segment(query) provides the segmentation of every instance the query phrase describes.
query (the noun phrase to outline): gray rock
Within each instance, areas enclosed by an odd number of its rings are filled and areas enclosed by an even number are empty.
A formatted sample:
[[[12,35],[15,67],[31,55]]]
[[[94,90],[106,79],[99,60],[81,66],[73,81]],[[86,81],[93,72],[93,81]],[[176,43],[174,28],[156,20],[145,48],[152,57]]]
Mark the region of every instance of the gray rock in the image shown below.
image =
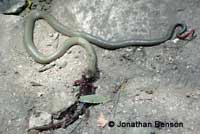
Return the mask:
[[[16,15],[22,12],[25,8],[27,4],[26,0],[1,0],[0,3],[0,12],[4,13],[5,14],[9,14],[7,15],[13,14],[13,15],[15,14]]]
[[[199,97],[195,95],[196,101],[190,97],[187,100],[184,94],[188,92],[192,93],[194,89],[199,90],[200,66],[199,57],[200,59],[199,46],[199,37],[190,42],[178,41],[175,42],[169,41],[158,46],[136,49],[132,47],[127,51],[127,49],[122,49],[108,52],[97,47],[96,48],[98,59],[98,66],[101,75],[96,84],[102,87],[97,89],[97,94],[108,96],[116,86],[116,82],[123,78],[130,78],[121,94],[117,107],[115,119],[119,121],[153,121],[157,120],[162,121],[180,121],[184,123],[184,128],[177,129],[173,128],[164,128],[151,131],[144,128],[116,128],[118,127],[99,129],[96,124],[96,120],[101,112],[107,117],[111,117],[110,111],[113,111],[112,104],[116,102],[103,105],[99,105],[92,108],[89,123],[89,127],[84,127],[84,123],[77,128],[75,124],[71,125],[75,128],[74,133],[82,133],[86,132],[90,133],[117,134],[124,134],[137,133],[144,134],[152,132],[161,134],[172,133],[176,134],[183,133],[196,133],[200,130],[198,125],[200,121],[197,117],[199,116]],[[114,0],[75,0],[61,0],[57,1],[53,1],[52,10],[52,14],[63,24],[77,30],[84,31],[107,40],[114,41],[134,38],[147,39],[156,38],[165,34],[170,24],[177,22],[186,22],[189,27],[199,27],[200,23],[199,12],[199,0],[190,0],[186,1],[180,0]],[[71,132],[62,132],[66,134]],[[196,29],[198,33],[200,29]]]
[[[112,40],[112,41],[128,39],[133,38],[153,38],[163,35],[170,24],[176,21],[175,14],[173,14],[174,9],[170,6],[171,2],[166,0],[164,1],[157,0],[159,1],[146,0],[144,5],[144,1],[140,0],[141,1],[135,0],[126,0],[128,1],[120,0],[116,0],[108,1],[104,0],[100,1],[96,0],[92,0],[86,1],[87,0],[80,1],[76,1],[70,0],[67,2],[64,0],[58,1],[53,1],[52,10],[53,14],[63,23],[67,26],[77,28],[77,30],[84,31],[92,34],[96,36],[101,37],[107,40]]]
[[[51,122],[51,114],[48,113],[43,111],[38,111],[36,112],[32,115],[31,116],[29,120],[29,128],[36,127],[36,126],[40,126],[48,124]]]
[[[199,49],[200,40],[197,38],[190,42],[179,41],[178,43],[169,41],[162,45],[156,47],[142,48],[138,50],[131,48],[127,51],[127,49],[122,49],[114,51],[106,51],[96,47],[98,59],[98,67],[101,73],[100,77],[95,84],[99,87],[95,93],[107,96],[112,95],[115,102],[111,102],[101,105],[91,107],[89,120],[87,126],[85,122],[79,123],[80,120],[75,122],[66,129],[57,129],[54,134],[64,134],[72,132],[78,134],[83,133],[122,134],[155,132],[161,134],[171,133],[176,134],[184,133],[191,134],[199,132],[200,115],[199,110],[200,101],[199,89],[200,85],[199,81],[200,75],[200,56]],[[74,102],[74,95],[71,93],[73,81],[79,77],[84,64],[78,65],[74,63],[79,61],[86,62],[81,59],[83,53],[77,53],[80,49],[73,47],[70,54],[66,54],[64,59],[67,60],[67,67],[60,69],[55,67],[41,73],[36,72],[41,65],[34,62],[27,54],[23,46],[23,22],[20,17],[12,16],[0,15],[0,85],[0,133],[12,134],[14,133],[23,134],[28,127],[28,122],[29,116],[34,110],[39,111],[44,111],[48,113],[67,107]],[[146,38],[156,37],[166,32],[168,25],[174,21],[185,21],[190,27],[198,27],[200,24],[199,11],[199,0],[190,0],[186,1],[180,0],[175,1],[173,0],[114,0],[110,1],[102,0],[70,0],[66,2],[66,0],[55,1],[52,10],[52,14],[63,24],[85,31],[109,40],[118,40],[135,37]],[[100,129],[97,125],[97,120],[101,112],[105,115],[106,119],[111,120],[115,106],[116,109],[114,121],[153,121],[157,120],[162,121],[180,121],[184,123],[184,128],[167,128],[148,130],[144,128],[111,128],[107,127]],[[46,23],[37,22],[35,32],[35,43],[42,52],[52,52],[53,46],[44,45],[49,42],[44,40],[50,38],[48,34],[53,32]],[[123,78],[129,78],[128,83],[124,87],[119,99],[112,92],[118,82],[120,85]],[[30,86],[30,81],[37,81],[44,86]],[[63,40],[59,40],[59,45],[67,38],[62,36]],[[79,55],[77,59],[73,58],[75,55]],[[122,58],[124,54],[128,59]],[[114,105],[118,101],[118,105]]]
[[[68,107],[72,105],[76,100],[75,100],[76,98],[71,95],[68,95],[70,94],[63,91],[59,92],[60,91],[56,91],[52,96],[51,103],[51,112],[54,113],[55,113]]]
[[[42,10],[48,11],[49,7],[50,9],[51,4],[50,4],[52,0],[32,0],[32,2],[31,9]]]
[[[32,104],[32,100],[30,96],[28,97],[26,93],[25,94],[26,89],[24,88],[23,84],[18,83],[16,80],[21,76],[21,72],[17,70],[20,64],[15,61],[20,61],[24,58],[16,58],[20,52],[21,51],[23,51],[22,46],[22,30],[23,32],[21,17],[15,16],[10,15],[10,16],[0,14],[0,30],[1,34],[0,39],[0,48],[1,46],[0,53],[0,108],[0,125],[0,133],[5,133],[9,134],[16,133],[20,134],[25,133],[26,125],[26,118],[28,114],[28,109],[30,109]],[[17,46],[18,48],[15,47]]]

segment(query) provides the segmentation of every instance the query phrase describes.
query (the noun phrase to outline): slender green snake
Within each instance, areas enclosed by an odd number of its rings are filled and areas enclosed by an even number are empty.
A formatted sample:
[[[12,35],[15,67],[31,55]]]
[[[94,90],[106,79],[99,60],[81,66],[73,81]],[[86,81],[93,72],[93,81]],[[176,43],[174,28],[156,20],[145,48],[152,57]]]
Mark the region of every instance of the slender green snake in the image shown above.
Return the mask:
[[[86,71],[85,69],[85,73],[84,75],[89,78],[90,78],[94,77],[96,73],[97,63],[97,58],[96,53],[94,49],[90,43],[86,40],[80,37],[73,37],[68,39],[61,45],[59,47],[56,51],[56,52],[48,56],[45,55],[38,50],[35,45],[33,41],[33,35],[35,22],[34,22],[28,18],[25,21],[24,41],[24,45],[29,55],[37,62],[43,64],[47,64],[59,58],[65,54],[68,49],[75,45],[78,45],[84,48],[86,52],[87,56],[88,67]]]
[[[104,39],[97,37],[85,32],[77,31],[69,27],[64,26],[64,25],[59,22],[51,15],[45,12],[41,11],[33,11],[26,17],[25,21],[24,42],[25,47],[30,56],[37,62],[42,64],[46,64],[51,62],[64,55],[66,51],[70,48],[75,45],[78,45],[82,47],[86,50],[88,62],[88,76],[93,77],[96,72],[96,68],[97,60],[96,54],[91,44],[90,43],[102,48],[112,50],[130,46],[151,46],[158,45],[172,38],[173,34],[174,34],[177,27],[181,27],[180,28],[176,33],[176,35],[180,35],[184,33],[187,29],[187,26],[183,23],[177,23],[173,25],[170,26],[165,36],[159,38],[151,39],[141,39],[143,40],[136,39],[126,40],[114,42],[104,40]],[[38,50],[35,45],[33,41],[33,35],[35,24],[35,22],[40,19],[44,19],[43,20],[47,21],[48,24],[53,27],[54,30],[64,35],[72,37],[68,39],[59,47],[55,53],[49,56],[46,56],[40,52]]]

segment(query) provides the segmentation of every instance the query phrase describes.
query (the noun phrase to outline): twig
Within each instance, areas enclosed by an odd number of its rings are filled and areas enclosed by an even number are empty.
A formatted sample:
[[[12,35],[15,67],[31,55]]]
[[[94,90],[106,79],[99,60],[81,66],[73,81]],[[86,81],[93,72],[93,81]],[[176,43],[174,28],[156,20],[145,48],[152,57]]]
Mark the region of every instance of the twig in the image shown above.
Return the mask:
[[[42,67],[37,71],[39,72],[43,72],[55,66],[57,64],[54,62],[51,63],[46,65]]]
[[[121,84],[117,87],[118,92],[117,93],[117,97],[116,95],[117,98],[114,104],[113,108],[113,112],[111,113],[113,113],[113,117],[115,117],[116,112],[118,103],[119,103],[121,92],[121,91],[125,89],[125,85],[128,81],[128,79],[124,79]]]
[[[78,127],[82,122],[83,120],[82,118],[78,123],[71,131],[69,134],[72,134]]]

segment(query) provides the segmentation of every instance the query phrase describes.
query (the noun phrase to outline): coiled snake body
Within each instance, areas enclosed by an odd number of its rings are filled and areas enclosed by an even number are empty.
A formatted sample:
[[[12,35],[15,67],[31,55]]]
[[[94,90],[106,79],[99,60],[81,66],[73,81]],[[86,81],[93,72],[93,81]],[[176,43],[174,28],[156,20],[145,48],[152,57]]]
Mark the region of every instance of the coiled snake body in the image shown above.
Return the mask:
[[[74,31],[74,30],[70,28],[65,26],[57,21],[54,17],[49,14],[45,12],[39,11],[33,11],[26,17],[25,22],[24,43],[26,49],[30,56],[37,62],[42,64],[46,64],[51,62],[64,55],[66,51],[70,48],[75,45],[79,45],[85,49],[87,54],[88,64],[88,70],[87,72],[90,78],[94,76],[96,72],[96,68],[97,60],[96,54],[91,44],[89,43],[91,43],[99,47],[112,50],[125,47],[132,46],[151,46],[158,45],[172,38],[173,35],[177,27],[180,27],[179,31],[177,31],[176,35],[180,35],[184,33],[187,29],[186,25],[182,23],[177,23],[173,25],[170,26],[165,36],[159,38],[153,39],[146,39],[138,40],[140,39],[125,40],[117,42],[113,42],[107,41],[101,38],[97,37],[85,32]],[[35,23],[38,19],[42,19],[46,21],[50,25],[58,32],[64,35],[72,37],[68,39],[59,47],[55,53],[49,56],[46,56],[40,52],[39,52],[34,43],[33,39],[33,35]]]

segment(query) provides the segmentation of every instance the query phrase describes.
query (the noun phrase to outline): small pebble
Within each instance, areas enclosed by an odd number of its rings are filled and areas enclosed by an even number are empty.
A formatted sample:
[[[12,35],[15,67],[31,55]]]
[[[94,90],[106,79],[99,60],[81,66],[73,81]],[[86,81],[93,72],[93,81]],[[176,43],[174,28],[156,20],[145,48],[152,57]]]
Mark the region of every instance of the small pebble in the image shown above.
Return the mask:
[[[14,74],[19,74],[19,72],[17,71],[15,71]]]
[[[45,46],[51,46],[53,45],[49,43]]]
[[[71,54],[73,52],[70,50],[66,52],[68,53],[66,54]]]
[[[49,37],[53,37],[53,33],[49,33],[48,35]]]
[[[31,86],[42,86],[42,84],[32,81],[30,82]]]
[[[173,43],[177,43],[180,39],[176,38],[177,39],[172,40]]]
[[[56,63],[56,66],[60,69],[61,69],[67,66],[68,62],[66,61],[61,61],[63,62],[60,61]]]
[[[127,48],[125,50],[128,52],[130,52],[134,49],[130,48]]]
[[[153,90],[149,90],[145,91],[147,94],[153,94],[154,93]]]
[[[58,39],[59,35],[58,33],[54,33],[53,36],[54,41],[55,40]]]
[[[41,97],[46,93],[42,92],[38,92],[37,95],[39,97]]]
[[[28,134],[37,134],[41,133],[37,130],[36,130],[32,129],[34,130],[30,130],[29,129]]]
[[[140,47],[136,49],[138,50],[136,51],[141,51],[142,49],[142,47]]]
[[[41,126],[47,124],[49,124],[51,121],[51,114],[47,113],[48,112],[39,111],[37,112],[36,112],[32,115],[30,116],[29,123],[29,128],[36,127],[37,126]]]

